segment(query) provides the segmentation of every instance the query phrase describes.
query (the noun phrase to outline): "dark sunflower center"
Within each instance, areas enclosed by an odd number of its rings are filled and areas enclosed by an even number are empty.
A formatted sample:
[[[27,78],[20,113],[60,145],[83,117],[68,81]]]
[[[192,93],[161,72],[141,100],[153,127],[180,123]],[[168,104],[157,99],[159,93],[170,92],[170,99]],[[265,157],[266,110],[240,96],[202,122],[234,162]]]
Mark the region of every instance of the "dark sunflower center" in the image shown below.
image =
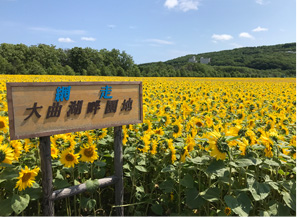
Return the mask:
[[[81,140],[83,143],[87,143],[88,141],[88,137],[87,136],[83,136],[82,135]]]
[[[0,121],[0,128],[4,128],[5,127],[5,123],[2,121]]]
[[[173,128],[174,133],[178,133],[179,131],[179,126],[178,125],[174,125]]]
[[[225,210],[225,214],[228,215],[232,214],[231,213],[231,209],[230,208],[226,208]]]
[[[6,155],[4,151],[2,150],[0,150],[0,163],[4,161],[6,157]]]
[[[239,115],[238,113],[238,119],[241,119],[243,116],[244,115],[240,113]]]
[[[71,154],[67,154],[66,157],[65,157],[67,161],[74,161],[74,156]]]
[[[144,124],[143,129],[145,131],[147,131],[149,127],[148,128],[148,124]]]
[[[28,181],[31,177],[31,172],[27,173],[24,173],[22,178],[22,182],[24,182]]]
[[[198,127],[202,127],[202,123],[198,121],[197,123],[196,121],[196,126]]]
[[[223,153],[226,153],[228,151],[229,147],[226,141],[226,138],[224,137],[220,137],[217,141],[216,145],[217,145],[218,150]]]
[[[161,134],[161,130],[156,130],[156,134],[160,134],[159,135]]]
[[[84,155],[88,157],[92,157],[94,155],[94,151],[91,147],[84,150]]]

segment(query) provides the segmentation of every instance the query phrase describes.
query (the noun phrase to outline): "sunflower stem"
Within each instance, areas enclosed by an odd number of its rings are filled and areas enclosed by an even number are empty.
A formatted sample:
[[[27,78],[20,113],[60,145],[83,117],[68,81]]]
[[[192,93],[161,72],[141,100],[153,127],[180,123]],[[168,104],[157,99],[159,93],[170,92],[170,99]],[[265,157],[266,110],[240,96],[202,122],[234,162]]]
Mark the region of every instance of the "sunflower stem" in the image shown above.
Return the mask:
[[[76,217],[77,215],[77,208],[76,204],[77,200],[76,199],[76,195],[74,195],[74,213]],[[75,177],[74,172],[74,168],[72,168],[72,172],[71,170],[73,179],[73,183],[74,185]]]

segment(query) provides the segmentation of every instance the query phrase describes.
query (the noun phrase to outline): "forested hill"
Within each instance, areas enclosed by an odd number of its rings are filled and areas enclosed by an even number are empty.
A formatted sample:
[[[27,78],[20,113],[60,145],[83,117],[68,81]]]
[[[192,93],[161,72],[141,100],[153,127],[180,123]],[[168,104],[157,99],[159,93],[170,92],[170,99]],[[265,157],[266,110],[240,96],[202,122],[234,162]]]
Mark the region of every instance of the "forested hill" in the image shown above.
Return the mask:
[[[144,74],[151,74],[155,76],[169,75],[176,73],[175,76],[214,77],[296,77],[296,43],[286,43],[288,44],[283,44],[268,46],[250,47],[238,48],[231,50],[226,50],[222,51],[188,55],[164,62],[159,62],[143,64],[139,65],[140,71]],[[210,58],[210,63],[206,64],[200,64],[200,57],[206,58],[204,59]],[[195,56],[196,62],[189,62],[189,60]]]
[[[292,43],[269,46],[239,48],[237,49],[184,56],[164,62],[159,62],[136,65],[132,57],[124,51],[121,52],[115,48],[110,51],[105,49],[97,50],[90,48],[85,48],[75,47],[71,49],[65,49],[57,48],[53,45],[47,45],[43,44],[28,46],[21,44],[10,44],[4,43],[0,45],[0,74],[39,74],[62,75],[84,75],[107,76],[131,76],[135,77],[146,76],[152,77],[156,76],[171,77],[296,77],[296,43]],[[200,57],[210,58],[210,62],[207,64],[200,63]],[[189,62],[189,59],[194,59],[195,56],[196,61]]]

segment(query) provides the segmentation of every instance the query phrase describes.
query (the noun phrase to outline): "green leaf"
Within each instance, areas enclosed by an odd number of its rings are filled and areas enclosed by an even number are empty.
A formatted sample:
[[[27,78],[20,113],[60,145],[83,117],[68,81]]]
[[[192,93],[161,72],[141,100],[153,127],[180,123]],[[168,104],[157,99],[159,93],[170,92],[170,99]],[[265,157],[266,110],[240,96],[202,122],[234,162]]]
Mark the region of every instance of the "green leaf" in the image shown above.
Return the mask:
[[[28,194],[30,196],[30,200],[35,201],[33,200],[37,200],[41,198],[42,198],[42,190],[40,186],[38,187],[27,188],[24,190],[24,194]]]
[[[146,168],[142,166],[136,165],[135,168],[141,172],[147,172],[147,169]]]
[[[272,204],[270,207],[269,205],[269,210],[268,211],[270,215],[275,216],[276,216],[278,212],[277,207],[278,209],[278,205],[279,204],[276,203]]]
[[[257,201],[265,199],[269,194],[270,192],[270,188],[268,184],[264,183],[259,183],[253,178],[248,178],[247,181],[249,190],[251,193],[254,199]]]
[[[244,212],[249,213],[252,207],[252,205],[251,201],[249,197],[245,192],[241,192],[237,198],[238,203],[241,207]]]
[[[241,137],[242,136],[238,136],[232,137],[234,136],[227,136],[226,139],[227,137],[226,141],[229,141],[227,142],[235,140]]]
[[[0,216],[7,216],[12,215],[10,214],[14,211],[13,210],[11,206],[11,200],[9,197],[8,199],[0,200]]]
[[[55,189],[60,189],[65,188],[70,186],[70,185],[67,181],[67,180],[54,179],[53,182],[53,186],[54,184]]]
[[[240,216],[248,216],[251,208],[251,202],[248,196],[243,192],[237,198],[231,197],[233,196],[227,195],[224,198],[224,199],[228,207],[230,207],[234,213],[238,214]]]
[[[88,211],[90,211],[95,208],[96,204],[96,200],[95,199],[91,199],[87,202],[86,207]]]
[[[175,171],[175,167],[172,165],[170,165],[166,167],[161,170],[162,173],[169,172],[174,172]]]
[[[194,182],[192,176],[191,176],[188,174],[187,173],[183,179],[181,179],[180,184],[187,188],[193,188],[194,186]]]
[[[19,214],[24,210],[25,210],[28,205],[30,200],[30,196],[27,194],[21,196],[19,195],[14,194],[11,200],[11,207],[16,214],[18,215]]]
[[[170,179],[165,181],[159,185],[160,189],[162,189],[165,193],[169,193],[173,191],[174,185],[174,181]]]
[[[290,209],[288,209],[288,207],[280,203],[279,205],[278,203],[278,211],[277,216],[290,216],[291,214],[290,213]]]
[[[291,194],[290,194],[287,192],[283,192],[282,195],[283,193],[283,198],[287,206],[291,208],[292,210],[296,211],[296,193],[295,195]]]
[[[11,164],[4,163],[0,163],[0,168],[3,167],[15,167],[15,165]]]
[[[77,180],[75,179],[74,181],[74,185],[77,185],[82,184]]]
[[[163,213],[163,209],[161,205],[159,204],[153,204],[151,208],[154,213],[158,215],[162,215]]]
[[[261,160],[254,158],[241,158],[243,159],[238,159],[234,162],[237,163],[238,167],[246,167],[252,165],[257,165],[261,163]]]
[[[216,187],[214,188],[209,188],[206,190],[200,193],[200,196],[204,199],[210,202],[213,202],[219,200],[220,193],[220,189]]]
[[[136,191],[139,192],[144,193],[145,192],[143,186],[138,186],[140,187],[136,187]]]
[[[217,175],[220,171],[221,170],[225,170],[225,165],[223,161],[221,160],[213,160],[206,170],[206,174],[207,173],[210,175],[214,175],[212,174]]]
[[[87,190],[88,191],[93,192],[97,190],[99,186],[99,183],[97,179],[93,180],[90,179],[85,182]]]
[[[56,178],[59,179],[64,180],[64,176],[61,174],[60,170],[57,170]]]
[[[206,202],[199,194],[198,190],[195,188],[191,188],[193,189],[188,189],[185,194],[186,194],[186,204],[192,209],[197,209],[204,205]]]
[[[276,161],[268,159],[265,159],[264,163],[271,166],[280,166],[279,163],[276,162]]]
[[[105,167],[106,165],[106,163],[101,161],[96,161],[93,163],[97,166],[101,167]]]
[[[80,203],[81,201],[81,205],[83,209],[88,209],[86,210],[90,211],[94,208],[96,204],[96,200],[95,199],[91,199],[84,197],[82,197]]]
[[[88,173],[89,171],[89,169],[88,164],[80,162],[82,163],[78,164],[78,172],[81,173]]]
[[[0,180],[8,180],[17,178],[19,176],[19,172],[17,170],[13,169],[5,169],[0,175]]]

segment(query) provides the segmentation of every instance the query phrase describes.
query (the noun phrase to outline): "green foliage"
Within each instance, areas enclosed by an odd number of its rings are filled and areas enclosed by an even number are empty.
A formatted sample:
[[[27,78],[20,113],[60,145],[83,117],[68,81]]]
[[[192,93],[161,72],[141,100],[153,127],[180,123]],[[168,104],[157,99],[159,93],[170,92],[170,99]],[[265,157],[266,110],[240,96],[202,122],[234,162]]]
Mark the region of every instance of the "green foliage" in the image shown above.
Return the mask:
[[[284,44],[270,46],[250,47],[239,48],[235,49],[216,52],[212,52],[194,55],[188,55],[163,62],[148,63],[138,65],[143,76],[151,76],[157,73],[162,76],[165,76],[163,72],[167,72],[169,77],[296,77],[296,43],[288,43]],[[198,63],[201,57],[211,58],[211,62],[208,64],[204,64]],[[198,61],[197,63],[190,63],[189,59],[195,56]]]
[[[12,45],[3,42],[0,46],[0,74],[39,74],[62,75],[79,75],[102,76],[118,76],[141,77],[296,77],[296,43],[292,43],[269,46],[237,48],[238,49],[184,56],[164,62],[159,62],[136,65],[132,57],[124,51],[121,52],[115,48],[110,51],[106,49],[97,50],[90,48],[75,47],[71,49],[64,50],[51,45],[40,44],[36,46],[27,46],[23,44]],[[194,55],[198,61],[202,57],[212,58],[210,64],[192,63],[188,61]]]

